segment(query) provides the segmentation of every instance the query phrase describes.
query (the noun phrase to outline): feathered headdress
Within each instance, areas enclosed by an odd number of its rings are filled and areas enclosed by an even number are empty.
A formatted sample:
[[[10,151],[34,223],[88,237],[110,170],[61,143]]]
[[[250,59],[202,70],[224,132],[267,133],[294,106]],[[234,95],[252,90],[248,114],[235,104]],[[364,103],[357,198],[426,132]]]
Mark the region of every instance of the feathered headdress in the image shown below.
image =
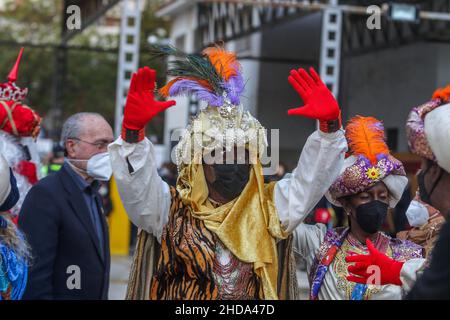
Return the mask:
[[[201,163],[203,155],[211,152],[216,149],[225,149],[229,150],[234,146],[244,146],[256,154],[261,154],[267,145],[267,140],[264,128],[249,112],[244,110],[240,101],[244,88],[244,82],[242,74],[242,68],[235,53],[226,51],[222,46],[207,47],[201,54],[187,54],[171,46],[152,45],[151,52],[153,58],[173,56],[174,60],[170,60],[167,75],[175,77],[159,90],[160,94],[165,97],[172,97],[190,94],[207,103],[208,107],[200,111],[190,122],[176,149],[176,162],[179,169],[186,164]]]
[[[240,104],[240,98],[244,88],[244,83],[241,70],[241,66],[236,57],[235,53],[225,51],[221,46],[209,47],[203,51],[201,55],[193,54],[187,54],[171,46],[152,45],[151,50],[152,57],[164,57],[173,56],[175,59],[169,62],[169,66],[168,75],[175,77],[159,90],[160,94],[165,97],[172,97],[189,94],[196,96],[200,100],[207,102],[209,106],[220,107],[226,104],[230,104],[236,106]]]
[[[346,128],[346,136],[348,144],[350,150],[349,154],[356,156],[365,157],[372,165],[376,164],[380,157],[384,157],[389,154],[389,150],[385,142],[385,137],[383,124],[380,121],[373,117],[368,117],[356,116],[349,121]]]
[[[405,173],[402,163],[391,155],[385,141],[384,127],[381,121],[373,117],[368,117],[356,116],[349,121],[346,127],[346,137],[349,148],[342,172],[338,178],[332,185],[327,194],[328,200],[335,204],[340,206],[338,199],[345,196],[357,194],[366,190],[382,180],[389,189],[391,196],[391,208],[395,205],[400,198],[407,183],[407,179]]]

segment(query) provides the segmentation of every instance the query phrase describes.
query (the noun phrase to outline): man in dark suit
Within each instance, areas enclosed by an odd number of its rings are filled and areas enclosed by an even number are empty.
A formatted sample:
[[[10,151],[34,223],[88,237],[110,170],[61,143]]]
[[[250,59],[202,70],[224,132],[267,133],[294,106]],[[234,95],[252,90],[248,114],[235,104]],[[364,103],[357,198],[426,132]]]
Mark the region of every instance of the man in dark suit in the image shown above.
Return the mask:
[[[67,159],[60,171],[41,180],[29,192],[22,207],[19,220],[19,226],[25,234],[30,246],[33,259],[29,276],[29,280],[24,299],[108,299],[110,260],[108,228],[103,211],[100,195],[98,194],[99,180],[108,180],[112,174],[107,149],[108,144],[113,141],[113,133],[111,127],[101,115],[93,113],[79,113],[70,117],[63,126],[61,141],[64,145]]]

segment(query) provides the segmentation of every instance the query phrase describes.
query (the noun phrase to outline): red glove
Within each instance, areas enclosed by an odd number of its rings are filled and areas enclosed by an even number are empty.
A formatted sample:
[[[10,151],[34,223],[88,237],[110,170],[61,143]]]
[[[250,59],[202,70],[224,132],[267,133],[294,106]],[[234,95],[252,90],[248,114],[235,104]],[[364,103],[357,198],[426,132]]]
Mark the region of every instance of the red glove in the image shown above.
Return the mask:
[[[296,108],[288,110],[288,115],[296,115],[319,120],[321,132],[333,132],[339,130],[341,126],[341,122],[340,109],[337,102],[329,90],[322,81],[313,68],[310,68],[311,77],[302,67],[298,70],[291,70],[288,81],[299,94],[305,104],[303,107]]]
[[[369,277],[374,274],[367,273],[367,268],[370,266],[378,266],[380,269],[380,285],[391,284],[402,285],[400,278],[400,272],[404,263],[404,262],[397,261],[390,258],[377,250],[368,238],[366,242],[369,251],[369,255],[362,255],[346,256],[346,262],[355,262],[355,264],[348,267],[348,272],[355,274],[347,276],[347,280],[354,282],[365,284],[367,283]]]
[[[124,117],[122,127],[122,137],[125,141],[134,143],[143,140],[145,135],[144,127],[151,119],[159,113],[172,106],[175,105],[175,101],[156,101],[154,98],[154,94],[156,74],[155,70],[146,67],[138,69],[138,72],[133,74],[124,111]]]

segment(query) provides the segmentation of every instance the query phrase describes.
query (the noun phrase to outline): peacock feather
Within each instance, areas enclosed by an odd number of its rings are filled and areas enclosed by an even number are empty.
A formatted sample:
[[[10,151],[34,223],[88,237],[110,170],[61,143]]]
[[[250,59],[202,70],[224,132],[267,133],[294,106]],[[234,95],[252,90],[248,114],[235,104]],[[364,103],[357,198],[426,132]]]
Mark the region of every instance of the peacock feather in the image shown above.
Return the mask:
[[[167,74],[175,78],[168,82],[165,86],[160,89],[160,94],[166,97],[190,94],[194,95],[200,100],[206,101],[209,105],[219,107],[223,105],[225,101],[224,96],[228,98],[232,104],[237,105],[240,103],[240,97],[243,92],[244,87],[244,83],[241,71],[241,67],[236,57],[235,53],[225,51],[222,47],[217,46],[209,47],[203,51],[201,55],[197,54],[187,54],[171,46],[165,45],[152,45],[150,51],[152,58],[173,57],[174,59],[169,62],[169,66]]]

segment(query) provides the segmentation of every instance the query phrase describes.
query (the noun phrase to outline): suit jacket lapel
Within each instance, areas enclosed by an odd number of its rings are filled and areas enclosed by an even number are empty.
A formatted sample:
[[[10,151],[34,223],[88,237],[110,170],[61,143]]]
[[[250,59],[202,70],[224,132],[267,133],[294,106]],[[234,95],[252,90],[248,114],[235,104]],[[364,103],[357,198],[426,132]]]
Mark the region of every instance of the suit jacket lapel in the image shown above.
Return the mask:
[[[98,237],[94,227],[88,207],[82,194],[81,190],[79,190],[69,173],[65,170],[68,170],[63,166],[61,170],[61,179],[64,186],[68,192],[68,197],[67,199],[73,211],[79,219],[87,231],[95,247],[101,261],[104,263],[104,256],[102,253],[99,243]]]

